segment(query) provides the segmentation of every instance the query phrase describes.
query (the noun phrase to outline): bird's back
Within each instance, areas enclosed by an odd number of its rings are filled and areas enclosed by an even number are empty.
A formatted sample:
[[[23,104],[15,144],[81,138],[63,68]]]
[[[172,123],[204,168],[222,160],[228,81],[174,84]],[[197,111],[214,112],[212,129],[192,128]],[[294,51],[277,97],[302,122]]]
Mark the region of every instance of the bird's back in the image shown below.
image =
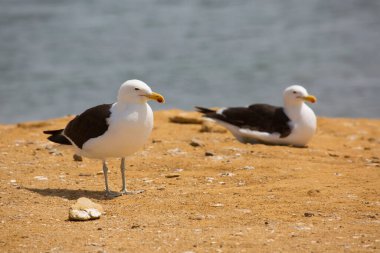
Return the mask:
[[[289,119],[285,113],[282,107],[278,107],[266,104],[254,104],[247,107],[233,107],[224,109],[219,111],[203,110],[204,116],[209,118],[228,123],[239,128],[249,129],[251,130],[263,132],[272,133],[276,132],[281,134],[282,137],[285,137],[289,135],[291,130],[288,123]]]

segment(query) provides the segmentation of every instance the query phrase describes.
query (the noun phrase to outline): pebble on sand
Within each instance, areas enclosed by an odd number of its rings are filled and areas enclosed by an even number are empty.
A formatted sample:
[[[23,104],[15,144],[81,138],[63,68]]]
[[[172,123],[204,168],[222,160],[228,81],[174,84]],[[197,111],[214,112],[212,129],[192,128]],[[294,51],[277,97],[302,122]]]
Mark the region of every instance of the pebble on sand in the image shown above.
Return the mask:
[[[10,184],[13,186],[17,186],[17,181],[15,179],[11,179],[13,180],[10,180]]]
[[[39,181],[45,181],[49,179],[45,176],[36,176],[33,178]]]
[[[179,155],[183,155],[187,153],[183,151],[179,148],[174,148],[172,149],[167,150],[167,153],[174,156]]]
[[[190,215],[189,218],[191,220],[204,220],[206,217],[204,215],[200,214],[192,214],[194,215]]]
[[[235,176],[235,174],[231,172],[224,172],[217,174],[222,177],[230,177]]]
[[[199,147],[204,146],[204,143],[201,141],[197,139],[193,138],[190,143],[191,146],[195,147]]]
[[[213,203],[209,205],[212,207],[224,207],[224,204],[220,203]]]
[[[304,215],[306,217],[310,217],[314,216],[314,213],[310,212],[305,212]]]
[[[320,190],[316,189],[312,189],[308,191],[307,194],[309,196],[318,196],[320,194]]]
[[[46,144],[45,149],[48,150],[49,154],[56,156],[63,156],[63,153],[49,145],[47,145]]]
[[[76,154],[73,155],[73,160],[79,162],[83,161],[83,158],[80,156]]]
[[[188,113],[180,113],[180,114],[170,117],[169,118],[170,122],[174,123],[183,124],[202,124],[203,120],[201,117],[195,117],[192,115]]]
[[[164,176],[167,178],[176,178],[180,177],[180,174],[179,174],[171,173],[173,174],[168,174]]]
[[[101,215],[103,212],[103,207],[99,204],[93,202],[89,199],[88,198],[80,197],[75,204],[70,207],[69,212],[69,220],[74,221],[85,221],[90,220],[99,219]]]

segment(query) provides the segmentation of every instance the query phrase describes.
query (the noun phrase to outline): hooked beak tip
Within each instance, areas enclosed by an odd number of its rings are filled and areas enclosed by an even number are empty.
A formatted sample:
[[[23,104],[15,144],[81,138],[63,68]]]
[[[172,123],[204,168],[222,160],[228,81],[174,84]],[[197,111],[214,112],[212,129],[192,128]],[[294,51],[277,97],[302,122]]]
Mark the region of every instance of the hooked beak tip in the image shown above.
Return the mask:
[[[150,94],[145,96],[148,98],[152,100],[154,100],[158,102],[159,103],[165,103],[165,98],[160,94],[153,92]]]
[[[302,97],[302,99],[311,103],[316,103],[317,102],[317,98],[316,97],[312,95],[307,95],[309,96]]]

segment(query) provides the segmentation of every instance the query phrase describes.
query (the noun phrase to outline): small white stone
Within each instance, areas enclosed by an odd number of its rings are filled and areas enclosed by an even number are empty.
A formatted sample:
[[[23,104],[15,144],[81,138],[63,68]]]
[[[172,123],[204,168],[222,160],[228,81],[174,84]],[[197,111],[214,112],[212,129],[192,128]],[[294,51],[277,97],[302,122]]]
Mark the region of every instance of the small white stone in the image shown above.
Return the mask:
[[[220,203],[215,203],[210,205],[212,207],[224,207],[224,204]]]
[[[70,220],[83,221],[90,220],[91,218],[90,214],[85,210],[70,209],[69,214],[69,218]]]
[[[143,178],[142,181],[145,183],[149,184],[153,182],[155,180],[147,178]]]
[[[307,224],[302,223],[298,223],[295,225],[295,229],[303,231],[311,230],[313,226],[312,224],[307,225]]]
[[[45,176],[36,176],[33,178],[39,181],[45,181],[49,179]]]
[[[226,160],[227,158],[223,156],[217,155],[219,156],[212,156],[212,160],[217,161]]]
[[[179,148],[175,148],[173,149],[167,150],[167,153],[171,155],[183,155],[187,153],[183,151]]]
[[[92,219],[96,219],[100,218],[101,214],[102,213],[98,210],[94,208],[92,208],[84,210],[89,214]]]
[[[206,177],[206,181],[212,183],[215,179],[216,178],[210,177]]]
[[[252,213],[252,210],[250,209],[236,209],[236,211],[246,214]]]
[[[234,173],[230,172],[222,172],[224,173],[220,173],[219,176],[226,176],[231,177],[235,175]]]
[[[103,211],[103,210],[102,206],[98,204],[91,201],[90,199],[81,197],[83,198],[78,199],[76,203],[70,207],[69,212],[69,220],[78,221],[84,221],[88,220],[99,219]]]

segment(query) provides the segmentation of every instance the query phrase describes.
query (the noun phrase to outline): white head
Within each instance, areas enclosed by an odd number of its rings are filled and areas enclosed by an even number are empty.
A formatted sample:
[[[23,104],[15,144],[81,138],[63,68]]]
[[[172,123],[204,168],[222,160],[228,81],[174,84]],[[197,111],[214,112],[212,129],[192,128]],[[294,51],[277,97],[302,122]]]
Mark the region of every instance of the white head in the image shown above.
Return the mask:
[[[164,97],[158,93],[152,92],[151,88],[145,83],[139,80],[129,80],[125,82],[121,85],[121,86],[118,93],[118,102],[131,103],[146,103],[149,99],[155,100],[160,103],[164,103]]]
[[[303,87],[298,85],[294,85],[285,89],[283,94],[284,104],[287,105],[300,105],[305,101],[309,102],[314,103],[318,100],[313,96],[308,94],[307,90]]]

